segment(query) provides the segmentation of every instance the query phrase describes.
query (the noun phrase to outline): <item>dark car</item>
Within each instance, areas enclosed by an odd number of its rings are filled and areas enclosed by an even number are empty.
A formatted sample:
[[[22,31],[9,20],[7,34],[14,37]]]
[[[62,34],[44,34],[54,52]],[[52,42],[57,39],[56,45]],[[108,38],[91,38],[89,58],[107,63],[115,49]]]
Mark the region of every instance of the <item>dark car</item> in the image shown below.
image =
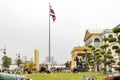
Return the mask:
[[[118,75],[112,75],[105,78],[104,80],[120,80],[120,74]]]

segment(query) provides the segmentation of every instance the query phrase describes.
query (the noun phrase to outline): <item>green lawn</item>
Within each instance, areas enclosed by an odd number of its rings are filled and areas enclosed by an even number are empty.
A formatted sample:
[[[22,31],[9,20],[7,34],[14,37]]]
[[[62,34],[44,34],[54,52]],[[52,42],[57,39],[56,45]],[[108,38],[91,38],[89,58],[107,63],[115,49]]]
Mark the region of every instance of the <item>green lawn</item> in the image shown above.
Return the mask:
[[[80,73],[58,73],[52,74],[54,73],[49,74],[43,73],[44,74],[37,73],[39,74],[27,74],[26,76],[32,79],[33,80],[81,80],[84,74],[85,75],[89,75],[87,76],[92,75],[93,75],[97,77],[97,80],[101,80],[105,78],[107,75],[102,74],[98,73],[88,72],[84,72]]]

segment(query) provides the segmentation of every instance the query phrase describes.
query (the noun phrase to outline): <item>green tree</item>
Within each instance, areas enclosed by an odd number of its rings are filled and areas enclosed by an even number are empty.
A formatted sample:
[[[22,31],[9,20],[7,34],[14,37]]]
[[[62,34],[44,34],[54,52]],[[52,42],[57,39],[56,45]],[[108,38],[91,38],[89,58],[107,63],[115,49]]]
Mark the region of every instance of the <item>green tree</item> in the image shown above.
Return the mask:
[[[21,61],[23,60],[19,58],[15,60],[15,62],[18,66],[19,68],[20,66],[20,64],[24,63]]]
[[[98,73],[100,70],[99,66],[102,62],[102,55],[100,54],[100,50],[97,54],[96,52],[96,59],[97,69]]]
[[[111,51],[110,52],[109,50],[105,56],[107,59],[108,60],[104,63],[108,66],[108,69],[111,69],[112,68],[111,64],[115,62],[113,59],[113,57]]]
[[[97,65],[97,61],[98,57],[97,59],[97,54],[99,50],[100,49],[96,49],[94,46],[90,45],[87,47],[91,48],[93,57],[92,60],[93,60],[92,64],[93,62],[93,66],[94,70],[92,71],[96,72],[97,67],[98,69]]]
[[[102,62],[104,64],[104,68],[103,69],[105,74],[106,74],[107,64],[106,65],[107,60],[107,56],[106,58],[107,52],[107,47],[109,47],[109,44],[108,46],[107,41],[110,39],[106,37],[103,38],[104,43],[101,47],[102,50],[99,52],[101,53],[103,57]]]
[[[108,41],[113,42],[115,42],[119,44],[117,47],[116,45],[111,48],[114,49],[117,54],[118,54],[119,58],[119,62],[117,64],[119,67],[114,68],[120,72],[120,33],[119,35],[120,31],[120,27],[115,27],[113,30],[113,32],[116,34],[116,38],[110,38],[112,39]]]
[[[92,68],[92,72],[93,71],[94,65],[94,57],[91,53],[87,53],[88,55],[87,54],[88,60],[88,66]]]
[[[66,68],[69,69],[70,69],[71,63],[72,62],[68,61],[65,63]]]
[[[2,59],[2,67],[5,68],[9,68],[11,63],[12,63],[12,59],[11,58],[7,56],[3,56]]]
[[[89,51],[85,48],[83,51],[86,53],[82,54],[82,56],[83,56],[85,61],[84,64],[85,71],[88,71],[89,70],[89,66],[93,66],[93,55],[92,57],[91,53],[86,52]]]

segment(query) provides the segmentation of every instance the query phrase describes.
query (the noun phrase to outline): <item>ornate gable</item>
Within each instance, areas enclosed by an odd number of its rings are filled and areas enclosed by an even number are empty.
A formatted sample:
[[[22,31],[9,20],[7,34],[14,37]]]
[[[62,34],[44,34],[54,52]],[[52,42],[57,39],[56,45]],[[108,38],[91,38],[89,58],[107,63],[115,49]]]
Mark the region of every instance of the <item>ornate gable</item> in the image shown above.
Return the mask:
[[[84,43],[90,35],[90,33],[87,29],[86,31],[84,39]]]

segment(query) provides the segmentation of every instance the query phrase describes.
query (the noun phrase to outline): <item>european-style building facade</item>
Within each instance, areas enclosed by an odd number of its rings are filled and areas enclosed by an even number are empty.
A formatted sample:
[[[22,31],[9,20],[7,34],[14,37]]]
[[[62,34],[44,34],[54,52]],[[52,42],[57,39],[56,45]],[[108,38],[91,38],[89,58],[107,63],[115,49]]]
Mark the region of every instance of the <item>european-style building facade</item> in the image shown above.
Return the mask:
[[[82,49],[87,47],[88,49],[88,45],[91,45],[97,48],[98,49],[100,49],[101,45],[105,44],[103,40],[104,37],[111,38],[116,38],[117,37],[115,33],[113,33],[113,29],[87,29],[85,33],[84,40],[85,46],[84,47],[82,46],[83,47],[77,46],[79,47],[74,47],[71,52],[72,57],[70,58],[72,59],[71,63],[71,67],[75,67],[76,65],[74,59],[76,56],[82,56],[80,54],[84,53],[82,50]],[[114,64],[111,64],[113,68],[114,67],[117,66],[117,63],[119,60],[118,54],[114,52],[116,51],[111,48],[115,45],[119,46],[120,45],[116,42],[111,42],[107,41],[108,46],[109,45],[106,50],[107,51],[111,51],[112,52],[113,60],[116,61]],[[120,27],[120,25],[118,25],[113,28],[117,27]],[[99,66],[103,67],[105,66],[101,65]],[[109,70],[109,68],[106,69]],[[89,51],[91,51],[90,49]]]

